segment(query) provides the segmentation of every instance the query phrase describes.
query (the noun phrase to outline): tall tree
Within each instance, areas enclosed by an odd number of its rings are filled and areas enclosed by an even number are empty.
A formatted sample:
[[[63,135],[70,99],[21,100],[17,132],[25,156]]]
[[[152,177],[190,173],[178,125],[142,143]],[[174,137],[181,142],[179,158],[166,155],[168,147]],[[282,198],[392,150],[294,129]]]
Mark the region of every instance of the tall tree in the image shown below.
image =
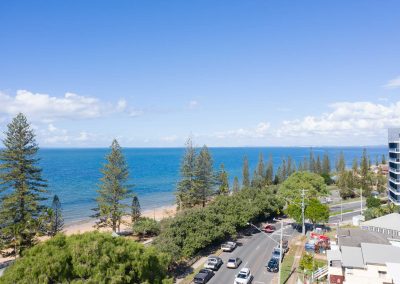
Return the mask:
[[[180,171],[180,180],[177,185],[176,196],[178,208],[180,210],[193,206],[195,201],[195,174],[196,152],[193,146],[192,139],[189,137],[186,142],[186,148],[184,156],[181,162]]]
[[[358,171],[358,162],[357,157],[354,157],[352,164],[352,169],[354,173],[357,173]]]
[[[375,159],[375,166],[379,166],[378,154],[377,156],[376,154]]]
[[[19,247],[14,253],[18,253],[34,244],[34,238],[39,228],[39,220],[47,208],[42,204],[44,203],[47,184],[41,175],[42,171],[38,164],[39,160],[37,154],[39,148],[35,140],[35,135],[24,115],[20,112],[7,127],[3,141],[4,149],[0,151],[0,190],[2,194],[0,208],[0,224],[2,224],[0,234],[6,247],[10,246],[13,240],[18,240]]]
[[[312,147],[310,150],[309,159],[309,169],[311,172],[315,172],[315,162],[314,155]]]
[[[243,170],[242,168],[243,179],[242,184],[243,182],[243,187],[247,188],[248,187],[250,186],[250,182],[249,169],[248,159],[247,156],[245,156],[243,162]]]
[[[382,162],[382,164],[386,164],[386,158],[385,154],[382,154],[381,164]]]
[[[115,233],[119,228],[123,215],[127,214],[126,210],[130,206],[123,201],[133,196],[132,189],[131,191],[132,185],[129,184],[129,170],[120,146],[118,142],[114,139],[111,145],[111,151],[106,157],[107,164],[106,162],[101,170],[102,176],[100,179],[97,201],[97,207],[93,209],[95,213],[93,217],[97,218],[96,226],[99,228],[104,227],[110,227]]]
[[[257,167],[257,174],[260,178],[264,178],[264,164],[262,151],[261,153],[260,151],[259,155]]]
[[[273,179],[274,175],[273,170],[273,163],[272,156],[270,155],[267,166],[265,176],[265,184],[268,185],[272,185],[273,183]]]
[[[336,165],[336,169],[337,173],[339,173],[344,172],[346,167],[344,155],[342,151],[341,151],[337,162]]]
[[[288,156],[287,161],[287,177],[288,177],[295,172],[296,172],[296,165],[294,160],[293,160],[291,156]]]
[[[228,174],[226,171],[223,163],[221,163],[218,178],[219,190],[219,194],[225,195],[229,194],[229,187]]]
[[[363,195],[365,196],[369,196],[371,192],[371,187],[369,177],[369,165],[367,153],[366,149],[364,147],[360,165],[361,182],[361,186],[363,191]]]
[[[141,215],[141,208],[139,200],[137,196],[135,194],[132,199],[131,210],[131,221],[133,225],[140,217]]]
[[[239,181],[237,176],[235,176],[234,179],[232,190],[233,193],[235,193],[239,192],[240,188]]]
[[[319,174],[323,173],[322,172],[322,166],[319,154],[317,157],[317,160],[315,164],[315,172]]]
[[[58,196],[54,195],[51,208],[50,228],[50,235],[53,236],[62,231],[64,226],[64,220],[62,214],[61,202],[60,201]]]
[[[213,161],[209,151],[205,144],[200,151],[198,156],[196,157],[195,168],[195,183],[194,183],[196,195],[196,204],[200,204],[204,207],[208,199],[212,194],[213,187],[215,184],[215,179],[213,169]]]
[[[323,157],[322,170],[322,174],[324,174],[329,175],[331,171],[331,166],[329,156],[326,152]]]

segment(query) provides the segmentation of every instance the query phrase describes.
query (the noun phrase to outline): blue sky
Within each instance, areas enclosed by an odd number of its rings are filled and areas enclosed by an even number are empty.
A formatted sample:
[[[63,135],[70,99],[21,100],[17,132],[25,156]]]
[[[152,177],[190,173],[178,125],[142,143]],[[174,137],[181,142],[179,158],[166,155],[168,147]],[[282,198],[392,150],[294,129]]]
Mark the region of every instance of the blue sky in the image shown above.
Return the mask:
[[[124,147],[181,146],[190,134],[198,144],[213,146],[258,146],[369,145],[386,144],[386,127],[400,126],[400,1],[207,1],[0,1],[0,131],[4,131],[12,116],[19,111],[25,112],[35,128],[41,147],[96,147],[109,145],[115,136]]]

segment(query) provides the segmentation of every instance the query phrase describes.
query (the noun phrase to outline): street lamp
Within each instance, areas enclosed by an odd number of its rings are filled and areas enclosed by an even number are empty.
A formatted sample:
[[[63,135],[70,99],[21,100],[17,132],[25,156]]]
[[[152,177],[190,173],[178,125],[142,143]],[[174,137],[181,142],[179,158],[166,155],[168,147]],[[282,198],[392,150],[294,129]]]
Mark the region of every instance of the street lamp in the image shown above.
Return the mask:
[[[255,228],[259,231],[261,232],[277,244],[279,244],[280,254],[280,258],[278,262],[278,271],[279,269],[278,276],[278,284],[282,283],[281,282],[281,263],[283,256],[283,250],[282,246],[283,238],[283,220],[281,220],[280,237],[280,241],[278,242],[269,235],[253,224],[249,222],[248,221],[247,225],[250,225]],[[291,236],[289,235],[284,235],[287,236]]]

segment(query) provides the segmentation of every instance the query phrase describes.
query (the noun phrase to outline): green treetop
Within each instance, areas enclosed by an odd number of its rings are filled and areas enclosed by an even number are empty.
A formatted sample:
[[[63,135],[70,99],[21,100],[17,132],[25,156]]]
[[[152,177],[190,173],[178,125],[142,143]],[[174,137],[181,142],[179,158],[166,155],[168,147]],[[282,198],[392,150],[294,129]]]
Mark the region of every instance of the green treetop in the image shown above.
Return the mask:
[[[196,152],[193,146],[191,138],[186,141],[186,148],[184,156],[181,162],[180,171],[180,180],[177,186],[176,194],[178,209],[184,209],[193,206],[195,195],[195,185],[194,187],[195,180],[195,172]]]
[[[208,199],[213,193],[213,187],[215,184],[215,178],[213,170],[213,161],[209,151],[205,144],[200,151],[196,159],[195,166],[195,186],[196,204],[200,204],[204,207]]]
[[[306,190],[306,194],[307,198],[315,197],[320,196],[326,195],[328,193],[326,185],[323,178],[319,175],[314,173],[306,172],[296,172],[283,182],[278,191],[281,196],[286,200],[292,200],[301,198],[301,193],[303,189]]]
[[[336,164],[336,169],[337,173],[339,173],[345,171],[345,166],[346,168],[345,161],[345,160],[343,152],[341,150],[339,157],[339,158]]]
[[[110,152],[106,157],[107,162],[101,170],[102,176],[100,179],[97,201],[97,206],[94,210],[96,213],[92,216],[98,219],[96,223],[96,227],[110,227],[115,232],[120,225],[123,215],[127,214],[126,210],[130,205],[123,203],[123,201],[134,196],[130,188],[133,186],[128,184],[129,176],[128,166],[123,155],[121,148],[116,139],[114,139],[112,143]]]
[[[325,153],[323,157],[322,168],[322,174],[329,175],[331,171],[331,167],[329,157],[329,155]]]
[[[232,188],[232,192],[235,193],[239,192],[240,188],[239,181],[237,176],[235,176],[234,179],[233,187]]]
[[[273,163],[272,156],[270,155],[267,166],[265,176],[265,184],[268,185],[272,185],[273,183],[274,172],[273,171]]]
[[[247,156],[245,156],[243,162],[243,167],[242,171],[243,177],[243,187],[247,188],[248,187],[250,186],[250,182],[249,169],[248,159]]]
[[[16,251],[16,253],[20,252],[34,244],[34,240],[39,228],[39,221],[46,209],[43,205],[47,185],[41,174],[42,170],[38,165],[39,160],[37,154],[39,148],[35,140],[35,135],[24,115],[19,113],[7,127],[3,141],[4,147],[0,152],[0,183],[2,195],[0,206],[0,224],[2,224],[1,233],[2,240],[6,248],[12,246]]]
[[[64,220],[62,216],[62,212],[61,203],[58,196],[54,195],[51,208],[50,228],[50,235],[53,236],[62,231],[64,226]]]
[[[220,170],[218,178],[219,190],[219,194],[221,194],[225,195],[229,194],[229,187],[228,174],[225,169],[223,162],[220,167]]]
[[[131,222],[134,223],[140,218],[141,214],[141,209],[139,200],[137,196],[135,194],[132,199],[131,210]]]

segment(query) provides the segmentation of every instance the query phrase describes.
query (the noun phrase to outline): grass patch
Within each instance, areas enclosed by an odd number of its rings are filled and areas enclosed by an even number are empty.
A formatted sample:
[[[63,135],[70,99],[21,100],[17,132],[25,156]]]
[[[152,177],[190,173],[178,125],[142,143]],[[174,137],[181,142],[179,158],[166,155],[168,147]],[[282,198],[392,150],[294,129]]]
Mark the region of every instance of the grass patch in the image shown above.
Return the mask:
[[[281,284],[286,282],[289,277],[291,274],[292,265],[293,265],[297,248],[299,247],[297,246],[292,246],[289,251],[285,256],[283,261],[281,265]]]

